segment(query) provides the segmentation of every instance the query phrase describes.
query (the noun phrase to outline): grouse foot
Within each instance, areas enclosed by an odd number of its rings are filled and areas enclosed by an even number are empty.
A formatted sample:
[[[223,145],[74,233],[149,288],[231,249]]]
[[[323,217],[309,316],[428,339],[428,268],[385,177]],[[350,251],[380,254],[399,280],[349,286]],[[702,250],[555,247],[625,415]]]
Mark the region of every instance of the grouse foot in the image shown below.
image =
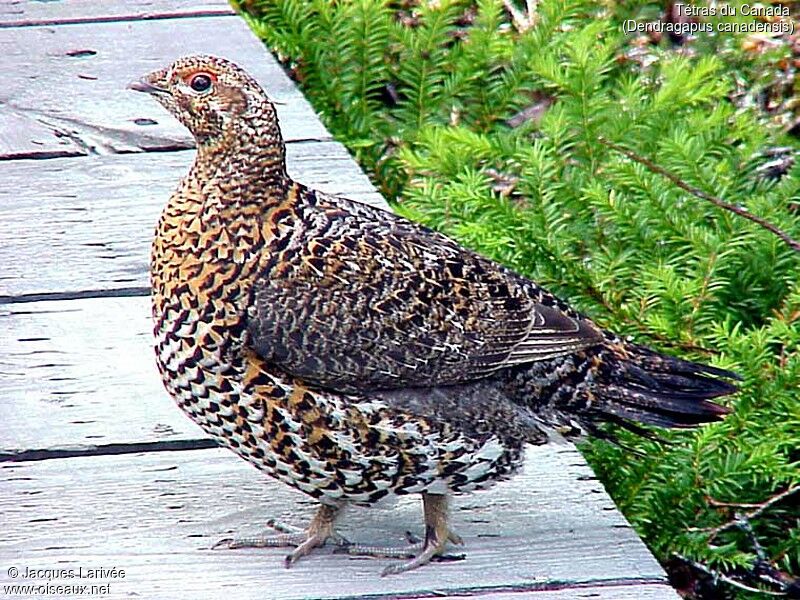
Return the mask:
[[[444,548],[449,540],[461,545],[463,541],[458,535],[451,532],[448,522],[448,507],[447,496],[437,494],[423,493],[423,507],[425,523],[425,538],[422,543],[421,552],[411,560],[403,564],[389,566],[382,572],[382,576],[401,573],[416,569],[428,563],[436,557],[441,557],[444,553]]]
[[[409,531],[405,535],[409,545],[404,547],[388,546],[377,546],[355,543],[339,545],[334,550],[334,554],[346,554],[352,556],[379,558],[415,558],[424,548],[424,541],[415,534]],[[434,557],[435,560],[444,562],[462,560],[466,557],[462,554],[453,555],[443,554]],[[456,533],[450,530],[447,541],[453,544],[464,545],[463,539]]]
[[[302,557],[307,555],[314,549],[322,546],[330,539],[336,546],[352,546],[349,542],[334,531],[334,523],[339,511],[338,507],[327,505],[321,505],[306,530],[287,525],[274,520],[268,521],[267,526],[281,533],[274,535],[266,535],[242,538],[229,538],[223,539],[214,544],[213,549],[225,548],[230,549],[276,547],[296,547],[294,551],[285,557],[285,566],[289,568]]]

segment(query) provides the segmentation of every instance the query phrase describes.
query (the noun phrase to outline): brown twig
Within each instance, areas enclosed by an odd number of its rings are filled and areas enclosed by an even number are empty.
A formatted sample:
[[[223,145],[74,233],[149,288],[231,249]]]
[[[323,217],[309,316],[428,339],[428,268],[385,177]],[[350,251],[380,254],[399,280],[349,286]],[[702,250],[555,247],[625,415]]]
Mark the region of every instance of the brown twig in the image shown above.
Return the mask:
[[[712,579],[721,581],[737,588],[750,592],[758,593],[773,596],[784,597],[788,594],[785,592],[775,592],[749,586],[726,575],[712,569],[700,563],[678,553],[672,555],[681,561],[695,569],[712,577]]]
[[[759,503],[746,503],[726,502],[717,500],[713,497],[707,496],[706,500],[710,506],[717,508],[758,508],[762,505]]]
[[[697,345],[691,342],[682,342],[671,339],[653,330],[643,329],[642,334],[657,342],[664,347],[675,348],[689,352],[695,352],[711,356],[717,356],[721,354],[721,351]]]
[[[749,576],[778,590],[770,591],[751,587],[738,580],[714,570],[700,563],[679,554],[674,554],[674,556],[697,570],[712,576],[713,580],[721,581],[738,588],[745,590],[769,595],[797,597],[793,591],[797,586],[798,581],[783,573],[779,570],[773,561],[768,558],[765,550],[756,535],[748,516],[737,514],[730,525],[742,530],[750,540],[756,559],[752,567],[744,576]],[[757,516],[771,504],[785,498],[799,488],[794,488],[775,496],[751,514]]]
[[[628,149],[601,137],[599,141],[608,147],[643,165],[653,172],[663,176],[680,188],[699,198],[706,200],[718,207],[732,212],[761,226],[777,236],[794,250],[800,253],[800,243],[776,226],[764,219],[752,214],[745,209],[725,201],[720,198],[707,193],[700,189],[687,183],[675,175],[646,158],[639,155]]]
[[[755,505],[756,509],[743,515],[737,515],[731,520],[724,524],[714,528],[690,528],[690,531],[700,531],[710,533],[709,541],[711,541],[719,534],[730,529],[740,528],[743,519],[748,521],[758,517],[769,508],[796,493],[800,492],[800,485],[797,485],[773,496],[763,503]]]

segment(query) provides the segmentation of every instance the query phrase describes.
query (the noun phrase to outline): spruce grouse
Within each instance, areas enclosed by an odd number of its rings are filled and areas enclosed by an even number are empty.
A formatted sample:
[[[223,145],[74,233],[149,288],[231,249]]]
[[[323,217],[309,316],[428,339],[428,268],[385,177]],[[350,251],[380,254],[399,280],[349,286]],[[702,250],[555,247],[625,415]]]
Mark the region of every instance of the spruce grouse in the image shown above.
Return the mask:
[[[543,443],[552,429],[563,433],[598,432],[596,423],[611,422],[642,432],[636,423],[681,428],[719,419],[729,411],[709,400],[736,392],[731,372],[662,355],[607,332],[531,281],[435,232],[392,213],[308,188],[287,175],[284,146],[274,105],[256,81],[232,62],[209,56],[190,56],[144,77],[130,87],[150,94],[191,131],[197,142],[196,161],[163,210],[152,247],[151,282],[157,361],[166,388],[184,411],[217,441],[268,474],[318,499],[321,505],[306,532],[229,542],[228,547],[294,545],[287,566],[329,540],[342,542],[333,529],[337,514],[346,504],[369,505],[389,495],[422,494],[426,536],[417,557],[385,572],[401,572],[424,564],[460,538],[448,528],[447,494],[486,487],[513,474],[521,465],[525,443]]]

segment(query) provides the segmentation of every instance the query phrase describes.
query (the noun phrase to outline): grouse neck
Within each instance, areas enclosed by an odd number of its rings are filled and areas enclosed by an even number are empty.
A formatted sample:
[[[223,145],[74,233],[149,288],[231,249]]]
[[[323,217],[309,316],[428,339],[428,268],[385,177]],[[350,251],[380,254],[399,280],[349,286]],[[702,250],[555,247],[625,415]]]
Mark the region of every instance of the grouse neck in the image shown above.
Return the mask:
[[[266,119],[259,116],[253,116],[230,124],[220,138],[197,139],[198,149],[195,166],[219,181],[245,179],[254,186],[261,187],[285,186],[288,182],[285,147],[276,118]]]

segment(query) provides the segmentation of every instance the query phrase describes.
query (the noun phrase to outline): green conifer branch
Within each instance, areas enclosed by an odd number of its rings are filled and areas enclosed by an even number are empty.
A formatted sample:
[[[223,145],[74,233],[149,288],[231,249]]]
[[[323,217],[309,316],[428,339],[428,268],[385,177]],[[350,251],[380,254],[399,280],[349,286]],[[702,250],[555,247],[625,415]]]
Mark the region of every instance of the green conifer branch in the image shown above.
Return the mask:
[[[605,145],[621,153],[631,159],[645,166],[650,170],[665,177],[682,189],[723,209],[734,213],[759,225],[777,236],[795,251],[800,252],[800,243],[792,238],[781,229],[764,219],[740,207],[725,201],[718,197],[707,193],[700,189],[687,183],[675,175],[646,158],[630,150],[601,137],[599,141]]]

